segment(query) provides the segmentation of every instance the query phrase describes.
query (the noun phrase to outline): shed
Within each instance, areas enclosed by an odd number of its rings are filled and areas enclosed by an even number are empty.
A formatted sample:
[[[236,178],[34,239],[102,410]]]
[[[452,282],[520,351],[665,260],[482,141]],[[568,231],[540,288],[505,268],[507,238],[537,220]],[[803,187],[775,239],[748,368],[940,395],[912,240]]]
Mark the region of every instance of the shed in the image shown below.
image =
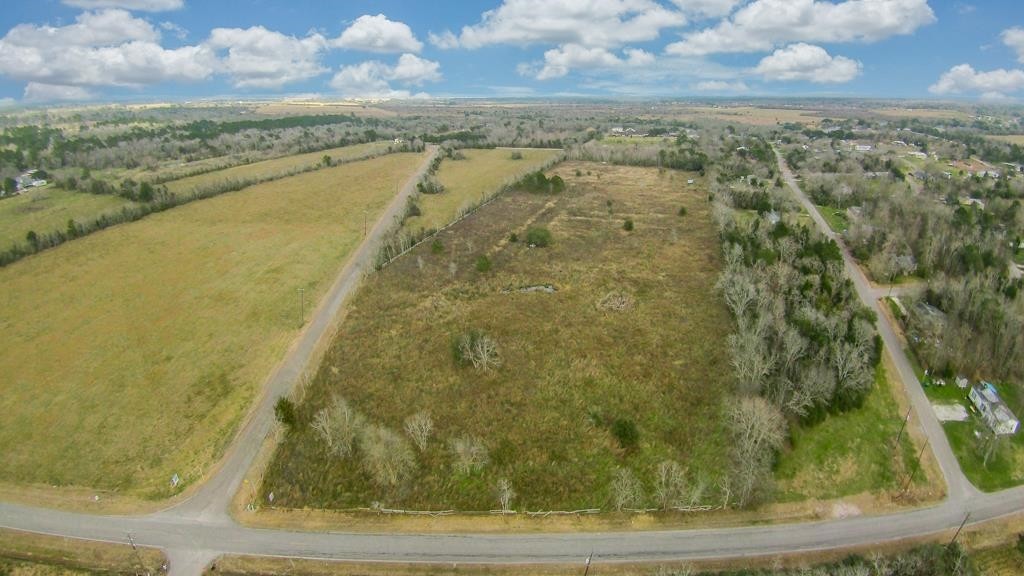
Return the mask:
[[[970,399],[979,412],[982,418],[996,435],[1010,435],[1015,434],[1019,426],[1019,421],[1003,401],[995,388],[991,383],[983,381],[971,388],[969,395]]]

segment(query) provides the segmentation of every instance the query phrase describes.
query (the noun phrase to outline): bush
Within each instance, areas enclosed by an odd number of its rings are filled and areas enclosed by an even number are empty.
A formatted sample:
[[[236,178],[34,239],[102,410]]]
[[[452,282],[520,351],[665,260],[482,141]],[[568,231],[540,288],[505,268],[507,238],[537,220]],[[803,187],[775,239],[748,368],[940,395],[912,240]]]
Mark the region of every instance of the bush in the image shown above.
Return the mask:
[[[485,255],[481,255],[476,259],[475,266],[477,272],[481,273],[485,273],[491,270],[492,266],[492,263],[489,258]]]
[[[491,337],[481,331],[472,331],[457,338],[453,342],[453,356],[457,364],[465,366],[471,365],[478,370],[485,371],[498,368],[501,364],[496,343]]]
[[[276,401],[274,410],[276,419],[289,430],[295,426],[297,420],[295,404],[290,399],[282,396]]]
[[[462,474],[470,474],[480,470],[488,463],[489,457],[487,448],[479,438],[466,435],[449,441],[449,449],[454,459],[453,466],[456,472]]]
[[[552,242],[552,234],[548,229],[541,227],[532,227],[527,231],[526,240],[527,244],[538,247],[548,247]]]
[[[511,153],[510,158],[512,160],[522,160],[523,156],[521,152],[519,151],[515,151]]]
[[[628,450],[636,447],[639,439],[639,433],[635,424],[632,420],[621,418],[617,418],[612,422],[611,431],[622,448]]]
[[[346,401],[339,396],[335,396],[328,407],[324,408],[317,412],[311,425],[312,429],[316,432],[331,453],[343,458],[349,455],[357,439],[361,436],[365,423],[364,417],[350,407]]]
[[[518,237],[516,233],[512,233],[509,238],[509,241],[513,243],[519,242],[518,241]]]
[[[360,438],[360,449],[363,455],[363,464],[364,468],[378,487],[385,488],[392,488],[404,483],[411,475],[416,466],[415,456],[407,441],[401,436],[393,431],[382,426],[375,425],[368,428]]]
[[[431,252],[434,254],[438,254],[442,253],[444,249],[443,245],[440,240],[435,238],[431,244]]]
[[[632,220],[630,219],[626,219],[623,224],[623,229],[628,232],[630,232],[634,230],[634,224]]]
[[[678,216],[683,217],[681,216],[686,216],[688,212],[686,207],[685,206],[681,206],[678,211]]]

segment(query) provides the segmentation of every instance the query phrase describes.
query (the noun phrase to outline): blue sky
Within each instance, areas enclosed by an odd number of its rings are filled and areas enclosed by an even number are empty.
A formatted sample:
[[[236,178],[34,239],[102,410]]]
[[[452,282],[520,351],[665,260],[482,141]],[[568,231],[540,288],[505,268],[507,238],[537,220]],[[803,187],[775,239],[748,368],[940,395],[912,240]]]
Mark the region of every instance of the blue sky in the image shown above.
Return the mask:
[[[919,98],[977,98],[993,101],[1015,101],[1024,95],[1024,20],[1017,0],[958,2],[918,0],[617,0],[365,1],[259,0],[8,0],[0,15],[0,104],[90,100],[177,100],[234,95],[245,97],[316,95],[322,98],[499,97],[588,95],[613,97],[760,96],[853,96]]]

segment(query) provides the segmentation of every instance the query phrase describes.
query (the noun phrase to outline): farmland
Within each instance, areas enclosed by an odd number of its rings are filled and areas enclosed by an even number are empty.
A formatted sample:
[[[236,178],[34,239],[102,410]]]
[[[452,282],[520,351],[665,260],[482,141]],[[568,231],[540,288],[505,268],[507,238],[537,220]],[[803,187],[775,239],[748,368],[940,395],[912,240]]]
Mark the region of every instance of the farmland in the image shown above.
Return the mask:
[[[361,240],[364,214],[378,214],[422,159],[418,154],[395,154],[258,185],[158,214],[137,222],[114,227],[25,259],[0,270],[6,300],[0,314],[4,345],[0,350],[0,409],[6,414],[0,426],[0,453],[4,453],[0,482],[20,485],[79,486],[149,498],[163,498],[197,480],[219,456],[269,371],[296,335],[299,325],[298,288],[304,288],[307,305],[324,292],[341,264]],[[169,480],[176,473],[183,481],[172,491]]]
[[[463,150],[464,160],[443,160],[437,174],[437,180],[446,188],[442,194],[422,194],[417,202],[422,214],[408,219],[405,224],[406,229],[414,233],[419,230],[439,229],[453,220],[465,209],[476,204],[518,176],[537,168],[560,153],[554,150],[532,149],[491,149],[487,150]],[[522,159],[512,159],[513,152],[518,152]]]
[[[41,234],[66,228],[68,220],[73,219],[77,221],[90,220],[104,213],[114,212],[133,203],[119,196],[109,195],[96,195],[47,187],[28,191],[18,196],[0,201],[0,250],[6,249],[13,244],[26,242],[26,236],[30,230]]]
[[[333,164],[385,153],[393,143],[387,142],[373,142],[302,154],[294,155],[237,166],[171,181],[166,184],[169,191],[175,194],[187,194],[194,191],[217,186],[233,181],[264,180],[300,171],[319,164],[325,156],[331,157]]]
[[[687,188],[687,173],[568,162],[554,170],[569,186],[558,196],[510,191],[371,277],[359,294],[300,406],[297,423],[283,441],[264,475],[263,495],[273,492],[275,505],[288,507],[351,508],[373,503],[419,509],[488,510],[497,506],[496,485],[506,478],[515,494],[510,505],[518,509],[614,508],[612,482],[627,470],[648,488],[661,461],[676,460],[688,467],[694,500],[710,500],[724,473],[727,442],[721,410],[731,391],[727,351],[721,344],[730,326],[729,316],[713,288],[721,261],[703,183]],[[386,439],[402,453],[405,419],[419,411],[431,415],[433,431],[404,481],[384,486],[372,472],[373,439]],[[356,450],[342,457],[314,428],[318,413],[344,399],[364,425]],[[471,334],[485,335],[496,343],[501,364],[482,371],[453,359],[453,344]],[[551,245],[532,247],[524,240],[536,226],[550,230]],[[467,445],[480,465],[464,466]],[[637,498],[633,505],[649,504],[653,496]]]

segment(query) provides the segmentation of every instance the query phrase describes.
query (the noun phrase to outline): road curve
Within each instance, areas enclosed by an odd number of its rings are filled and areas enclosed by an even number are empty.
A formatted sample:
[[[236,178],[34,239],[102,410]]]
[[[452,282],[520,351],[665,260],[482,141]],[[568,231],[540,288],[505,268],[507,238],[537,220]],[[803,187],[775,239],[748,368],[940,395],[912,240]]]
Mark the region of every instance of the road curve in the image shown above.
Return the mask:
[[[304,364],[283,363],[270,381],[267,393],[214,478],[190,500],[165,512],[133,517],[96,516],[0,503],[0,527],[64,536],[123,543],[130,532],[137,543],[166,550],[172,574],[198,574],[209,561],[224,553],[303,558],[364,561],[496,563],[561,563],[581,561],[593,551],[597,562],[693,560],[749,557],[849,547],[933,534],[958,526],[969,513],[972,524],[1024,510],[1024,486],[986,495],[976,491],[963,475],[891,328],[880,314],[879,329],[929,439],[950,489],[948,499],[931,507],[885,515],[779,525],[669,531],[562,534],[360,534],[329,532],[319,533],[250,528],[237,525],[225,514],[226,506],[272,423],[272,400],[290,385]],[[344,271],[316,315],[328,322],[352,289]],[[390,222],[391,208],[405,204],[400,194],[346,268],[356,282],[361,265],[369,263],[363,250]],[[878,311],[877,297],[844,248],[847,269],[865,303]],[[833,237],[823,220],[801,191],[780,159],[779,164],[785,178],[823,231]],[[297,354],[311,355],[316,340],[297,347]],[[302,337],[304,343],[314,330],[313,322]]]

